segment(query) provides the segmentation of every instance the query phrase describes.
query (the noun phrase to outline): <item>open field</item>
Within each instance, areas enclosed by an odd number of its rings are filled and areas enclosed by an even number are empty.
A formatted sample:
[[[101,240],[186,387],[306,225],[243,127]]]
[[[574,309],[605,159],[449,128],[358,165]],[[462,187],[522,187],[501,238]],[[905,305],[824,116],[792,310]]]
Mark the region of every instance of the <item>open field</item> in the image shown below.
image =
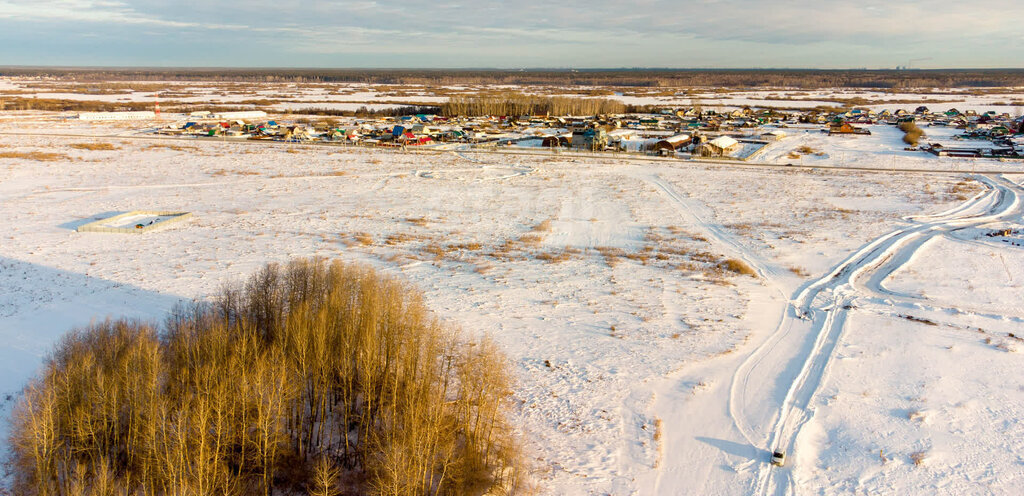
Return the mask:
[[[60,78],[36,77],[0,70],[0,110],[82,110],[150,109],[156,96],[166,110],[192,110],[215,106],[234,109],[259,109],[273,112],[316,113],[321,112],[352,113],[364,107],[369,112],[411,106],[436,107],[454,97],[493,95],[513,92],[543,96],[611,99],[634,108],[651,108],[698,105],[707,109],[725,110],[747,106],[790,110],[860,108],[912,110],[919,105],[966,110],[994,110],[1019,114],[1024,105],[1024,75],[1012,71],[997,76],[958,79],[956,75],[946,75],[937,79],[917,78],[905,72],[890,75],[901,85],[838,87],[834,84],[802,86],[798,75],[746,85],[742,75],[726,74],[724,78],[737,78],[735,84],[721,84],[714,77],[669,79],[657,86],[629,84],[629,80],[603,79],[582,79],[572,84],[559,83],[557,76],[547,82],[542,78],[502,84],[474,80],[414,79],[409,82],[395,82],[394,78],[368,81],[322,78],[313,82],[301,79],[266,81],[228,81],[206,78],[175,80],[169,73],[155,79],[131,79],[138,74],[124,74],[125,80],[116,82],[71,75]],[[813,76],[804,75],[804,81],[813,81]]]
[[[33,135],[0,135],[0,214],[0,385],[5,413],[54,341],[68,329],[114,315],[160,320],[177,302],[209,299],[226,283],[239,281],[266,263],[316,255],[363,262],[412,282],[444,320],[474,336],[489,335],[511,359],[516,382],[512,423],[525,435],[541,494],[759,494],[871,492],[901,494],[1012,494],[1024,481],[1020,352],[1024,325],[1024,248],[984,233],[1021,227],[1020,163],[985,160],[931,159],[903,152],[898,129],[878,125],[870,137],[830,138],[817,131],[797,133],[769,147],[759,159],[772,167],[597,157],[439,151],[422,153],[271,143],[136,139],[138,123],[87,124],[27,112],[3,116],[2,132],[31,131]],[[194,217],[165,230],[137,235],[74,232],[82,224],[132,210],[190,212]],[[768,450],[785,447],[791,457],[781,469],[767,465]],[[945,131],[925,129],[940,141]],[[1002,174],[972,175],[979,168]]]

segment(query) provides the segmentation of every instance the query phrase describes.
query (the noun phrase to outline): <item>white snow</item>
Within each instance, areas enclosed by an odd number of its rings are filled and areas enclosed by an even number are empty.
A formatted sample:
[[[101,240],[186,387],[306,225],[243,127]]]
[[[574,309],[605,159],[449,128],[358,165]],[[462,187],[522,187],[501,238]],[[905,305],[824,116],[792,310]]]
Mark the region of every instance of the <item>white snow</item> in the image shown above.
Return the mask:
[[[178,301],[208,298],[224,283],[246,277],[266,262],[318,255],[365,263],[410,280],[442,318],[474,334],[489,334],[509,354],[518,382],[513,420],[526,437],[542,494],[1013,494],[1024,483],[1021,368],[1024,328],[1024,250],[981,233],[1021,224],[1021,176],[970,176],[971,165],[1020,171],[1020,163],[966,162],[903,151],[897,130],[872,125],[873,136],[839,137],[793,130],[758,159],[783,165],[800,145],[822,152],[802,156],[814,169],[556,156],[548,154],[406,153],[296,145],[94,137],[125,132],[123,126],[59,122],[18,113],[22,118],[0,121],[0,137],[0,151],[46,151],[68,154],[70,161],[0,160],[0,393],[15,395],[62,332],[108,316],[159,319]],[[135,209],[193,212],[193,220],[172,230],[133,235],[74,232],[76,225]],[[742,259],[759,277],[719,274],[698,260]],[[890,169],[947,169],[946,174],[824,169],[853,165]],[[110,141],[117,152],[72,149],[70,143]],[[784,446],[790,456],[782,469],[768,466],[768,452]],[[89,138],[47,135],[38,131],[93,135]]]

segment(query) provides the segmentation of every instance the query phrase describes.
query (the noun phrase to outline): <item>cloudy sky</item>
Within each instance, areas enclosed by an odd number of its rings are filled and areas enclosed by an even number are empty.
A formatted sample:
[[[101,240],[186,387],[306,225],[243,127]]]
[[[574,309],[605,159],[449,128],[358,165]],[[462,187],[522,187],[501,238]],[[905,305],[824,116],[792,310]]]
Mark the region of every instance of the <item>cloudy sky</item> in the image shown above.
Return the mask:
[[[1017,0],[988,0],[981,2],[958,0],[862,0],[855,2],[824,0],[674,0],[577,0],[379,1],[249,0],[242,2],[219,0],[0,0],[0,65],[327,67],[491,67],[495,68],[544,67],[611,67],[734,68],[757,67],[843,68],[884,68],[907,65],[917,68],[976,67],[1024,67],[1024,3]]]

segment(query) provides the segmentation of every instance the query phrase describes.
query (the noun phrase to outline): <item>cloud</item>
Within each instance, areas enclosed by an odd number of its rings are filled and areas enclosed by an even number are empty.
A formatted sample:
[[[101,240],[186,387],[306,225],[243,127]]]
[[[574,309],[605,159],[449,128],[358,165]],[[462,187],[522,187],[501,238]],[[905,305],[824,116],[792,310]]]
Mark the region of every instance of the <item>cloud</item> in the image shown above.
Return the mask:
[[[263,50],[269,65],[298,60],[344,63],[345,58],[374,53],[385,60],[405,60],[463,60],[470,65],[509,66],[526,61],[584,66],[637,65],[686,66],[708,59],[720,66],[749,66],[752,53],[768,58],[752,60],[769,66],[796,61],[798,66],[822,66],[843,61],[879,66],[928,53],[940,64],[953,64],[952,57],[968,48],[990,60],[1004,60],[1003,66],[1022,66],[1018,20],[1024,17],[1024,7],[1007,0],[988,0],[983,6],[960,0],[903,1],[863,0],[857,3],[798,0],[709,0],[686,2],[659,0],[617,1],[535,0],[441,3],[423,0],[338,2],[317,0],[222,2],[183,0],[172,2],[149,0],[0,0],[0,31],[29,23],[34,29],[20,43],[40,43],[55,36],[118,33],[127,41],[141,39],[169,43],[196,36],[218,43],[246,42]]]

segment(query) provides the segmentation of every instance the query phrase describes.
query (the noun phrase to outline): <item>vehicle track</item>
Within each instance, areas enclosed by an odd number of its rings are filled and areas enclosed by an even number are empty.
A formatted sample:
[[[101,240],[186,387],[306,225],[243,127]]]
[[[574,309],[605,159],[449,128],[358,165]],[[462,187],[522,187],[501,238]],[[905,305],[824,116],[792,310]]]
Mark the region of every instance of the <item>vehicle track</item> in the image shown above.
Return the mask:
[[[811,402],[826,375],[835,349],[841,341],[848,313],[861,296],[866,297],[862,301],[870,304],[880,298],[902,297],[882,287],[886,277],[912,260],[915,253],[931,238],[946,235],[954,230],[982,225],[1012,216],[1019,216],[1021,208],[1020,187],[1004,178],[975,177],[989,188],[987,192],[976,196],[958,207],[937,215],[918,217],[927,221],[898,229],[869,243],[835,267],[831,272],[800,289],[790,302],[785,319],[794,323],[781,326],[800,325],[795,319],[809,321],[810,336],[814,340],[810,352],[802,360],[800,371],[788,389],[765,447],[770,450],[781,449],[792,454],[801,428],[814,417]],[[757,494],[791,494],[796,491],[790,468],[774,469],[765,462],[754,480],[753,492]]]

